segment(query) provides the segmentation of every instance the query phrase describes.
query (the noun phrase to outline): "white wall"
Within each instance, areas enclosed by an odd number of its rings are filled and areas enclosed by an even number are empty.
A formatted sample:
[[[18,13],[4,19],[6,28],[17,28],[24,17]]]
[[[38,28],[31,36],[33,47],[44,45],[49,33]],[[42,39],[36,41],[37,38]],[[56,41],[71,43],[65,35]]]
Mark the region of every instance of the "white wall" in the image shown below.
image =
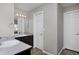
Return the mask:
[[[10,36],[14,34],[14,30],[13,25],[9,25],[12,24],[13,24],[14,20],[14,4],[10,3],[1,3],[0,6],[0,36]]]
[[[44,18],[45,16],[44,21],[45,30],[44,35],[44,49],[49,52],[53,54],[57,54],[57,4],[50,4],[46,6],[45,5],[45,9],[44,14],[45,12],[44,16],[45,14]]]
[[[58,3],[58,7],[57,11],[58,9],[57,14],[57,51],[60,52],[60,51],[63,47],[63,9],[61,5],[59,4]]]
[[[44,25],[45,29],[44,36],[44,50],[48,52],[53,54],[57,54],[57,4],[55,3],[50,4],[52,3],[48,4],[46,4],[37,8],[33,10],[31,11],[33,12],[29,12],[33,14],[34,13],[40,11],[44,11]],[[32,14],[32,16],[33,16],[33,15]]]

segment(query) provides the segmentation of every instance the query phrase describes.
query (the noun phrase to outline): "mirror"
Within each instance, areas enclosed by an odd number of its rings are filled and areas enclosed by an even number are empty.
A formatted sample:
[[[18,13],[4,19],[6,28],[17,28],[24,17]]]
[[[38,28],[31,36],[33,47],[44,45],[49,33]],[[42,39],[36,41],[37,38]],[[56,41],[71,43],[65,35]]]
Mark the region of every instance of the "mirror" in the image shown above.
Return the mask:
[[[30,32],[28,31],[29,27],[29,21],[26,17],[25,15],[19,14],[17,15],[16,13],[16,16],[14,20],[14,28],[15,26],[14,34],[24,34]],[[27,30],[27,31],[26,32],[26,30]]]
[[[15,31],[14,29],[14,34],[31,34],[29,33],[33,34],[33,20],[31,12],[30,12],[25,9],[27,7],[23,6],[27,4],[19,3],[15,3],[14,6],[14,15],[15,13],[14,20],[14,27]]]

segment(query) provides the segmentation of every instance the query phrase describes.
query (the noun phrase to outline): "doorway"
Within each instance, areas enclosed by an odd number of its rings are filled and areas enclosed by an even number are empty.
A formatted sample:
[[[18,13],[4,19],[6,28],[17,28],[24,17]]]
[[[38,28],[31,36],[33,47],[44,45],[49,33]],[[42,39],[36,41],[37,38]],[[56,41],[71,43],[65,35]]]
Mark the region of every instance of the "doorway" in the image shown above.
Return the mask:
[[[43,50],[43,42],[44,38],[42,37],[44,37],[43,32],[44,34],[44,28],[43,24],[44,26],[43,21],[43,14],[44,16],[43,11],[38,11],[40,12],[36,12],[33,16],[34,16],[34,23],[33,21],[34,25],[34,47],[36,47],[42,50]]]
[[[64,13],[64,48],[65,48],[79,52],[79,10],[78,10],[76,11],[75,11]]]

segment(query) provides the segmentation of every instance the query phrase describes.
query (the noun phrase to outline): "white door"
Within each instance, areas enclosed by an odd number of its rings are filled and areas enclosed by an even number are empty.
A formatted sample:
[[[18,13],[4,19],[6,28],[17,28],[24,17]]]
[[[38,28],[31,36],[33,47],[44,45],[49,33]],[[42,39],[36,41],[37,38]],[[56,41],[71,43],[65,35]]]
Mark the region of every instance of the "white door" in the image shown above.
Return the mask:
[[[40,49],[43,49],[43,29],[44,31],[43,24],[43,11],[41,11],[34,14],[34,47],[36,47]]]
[[[65,13],[64,16],[64,47],[75,51],[79,52],[79,12],[78,11],[74,11],[74,12]]]

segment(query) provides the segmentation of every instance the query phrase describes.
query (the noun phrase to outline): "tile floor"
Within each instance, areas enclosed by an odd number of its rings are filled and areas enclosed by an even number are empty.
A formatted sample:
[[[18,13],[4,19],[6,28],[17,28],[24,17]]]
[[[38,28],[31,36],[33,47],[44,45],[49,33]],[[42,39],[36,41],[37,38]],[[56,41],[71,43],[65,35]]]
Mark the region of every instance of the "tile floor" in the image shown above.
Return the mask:
[[[42,51],[42,50],[37,48],[33,48],[31,51],[31,55],[48,55]]]
[[[60,55],[79,55],[79,52],[74,51],[69,49],[63,49]],[[37,48],[33,48],[31,51],[31,55],[48,55],[42,51],[42,50]]]
[[[79,52],[74,51],[69,49],[63,49],[63,50],[60,55],[79,55]]]

